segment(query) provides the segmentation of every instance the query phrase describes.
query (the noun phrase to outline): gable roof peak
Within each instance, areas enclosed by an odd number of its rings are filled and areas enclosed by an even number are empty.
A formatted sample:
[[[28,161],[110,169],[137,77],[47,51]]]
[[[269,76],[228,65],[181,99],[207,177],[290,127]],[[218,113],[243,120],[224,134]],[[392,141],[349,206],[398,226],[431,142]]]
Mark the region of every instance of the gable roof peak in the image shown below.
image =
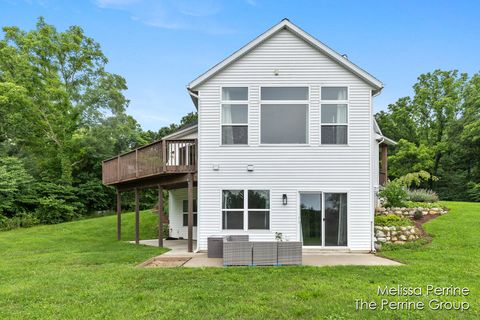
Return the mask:
[[[380,92],[383,87],[383,83],[359,67],[343,56],[335,51],[294,24],[287,18],[283,18],[281,21],[235,52],[189,83],[187,87],[188,91],[192,91],[201,84],[222,70],[226,67],[240,58],[281,30],[286,29],[318,50],[329,57],[337,63],[356,75],[374,88],[373,92],[376,94]]]

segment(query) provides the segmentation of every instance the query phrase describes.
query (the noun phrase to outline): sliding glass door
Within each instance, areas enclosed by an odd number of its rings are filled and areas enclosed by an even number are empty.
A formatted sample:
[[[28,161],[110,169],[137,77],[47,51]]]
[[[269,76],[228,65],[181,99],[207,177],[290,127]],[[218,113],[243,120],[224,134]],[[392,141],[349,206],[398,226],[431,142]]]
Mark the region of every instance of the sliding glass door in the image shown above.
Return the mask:
[[[324,193],[324,215],[325,235],[324,239],[325,246],[347,246],[347,193]]]
[[[306,246],[322,246],[322,197],[321,193],[300,193],[300,208],[301,220],[303,243]]]
[[[300,194],[300,213],[302,237],[304,246],[347,246],[347,193],[336,193],[306,192]]]

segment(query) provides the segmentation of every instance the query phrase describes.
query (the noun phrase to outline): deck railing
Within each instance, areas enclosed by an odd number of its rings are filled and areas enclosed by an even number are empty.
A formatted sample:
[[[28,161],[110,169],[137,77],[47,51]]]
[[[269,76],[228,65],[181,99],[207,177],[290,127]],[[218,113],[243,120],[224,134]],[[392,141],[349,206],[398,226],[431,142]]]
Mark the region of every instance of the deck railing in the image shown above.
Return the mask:
[[[161,140],[106,160],[102,164],[102,175],[103,183],[107,185],[169,173],[182,173],[195,172],[197,165],[197,141],[194,139],[186,140]]]

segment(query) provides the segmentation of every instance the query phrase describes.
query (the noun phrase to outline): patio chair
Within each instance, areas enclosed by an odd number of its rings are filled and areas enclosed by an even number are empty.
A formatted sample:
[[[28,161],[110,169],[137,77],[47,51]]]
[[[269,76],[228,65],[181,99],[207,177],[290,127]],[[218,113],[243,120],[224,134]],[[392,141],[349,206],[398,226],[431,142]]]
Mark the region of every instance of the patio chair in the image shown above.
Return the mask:
[[[253,260],[252,262],[254,266],[261,265],[277,265],[277,242],[253,242]]]
[[[233,265],[244,266],[248,266],[252,265],[252,242],[248,242],[248,236],[241,235],[239,236],[228,236],[224,238],[223,247],[223,261],[225,266]]]
[[[302,242],[292,241],[288,241],[286,242],[278,242],[277,244],[278,252],[277,250],[278,255],[277,260],[279,265],[302,265]]]

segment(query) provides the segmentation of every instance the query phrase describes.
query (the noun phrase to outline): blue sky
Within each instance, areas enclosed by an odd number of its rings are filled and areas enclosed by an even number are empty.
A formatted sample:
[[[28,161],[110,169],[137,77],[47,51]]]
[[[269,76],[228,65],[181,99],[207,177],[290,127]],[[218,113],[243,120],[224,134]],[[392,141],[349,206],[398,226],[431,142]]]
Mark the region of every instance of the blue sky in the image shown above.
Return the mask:
[[[384,82],[385,88],[382,93],[374,102],[375,111],[381,110],[401,97],[411,94],[413,84],[419,74],[437,69],[455,69],[472,74],[480,71],[480,1],[324,1],[204,0],[155,1],[151,0],[97,0],[85,1],[27,0],[22,1],[0,0],[0,25],[16,25],[24,29],[33,29],[37,16],[44,16],[47,22],[62,30],[71,25],[80,25],[88,35],[96,39],[109,59],[108,70],[126,78],[129,89],[126,94],[131,101],[128,113],[134,116],[145,129],[157,130],[164,125],[178,121],[186,113],[195,110],[185,88],[190,81],[285,17],[341,54],[346,53],[352,61]]]

